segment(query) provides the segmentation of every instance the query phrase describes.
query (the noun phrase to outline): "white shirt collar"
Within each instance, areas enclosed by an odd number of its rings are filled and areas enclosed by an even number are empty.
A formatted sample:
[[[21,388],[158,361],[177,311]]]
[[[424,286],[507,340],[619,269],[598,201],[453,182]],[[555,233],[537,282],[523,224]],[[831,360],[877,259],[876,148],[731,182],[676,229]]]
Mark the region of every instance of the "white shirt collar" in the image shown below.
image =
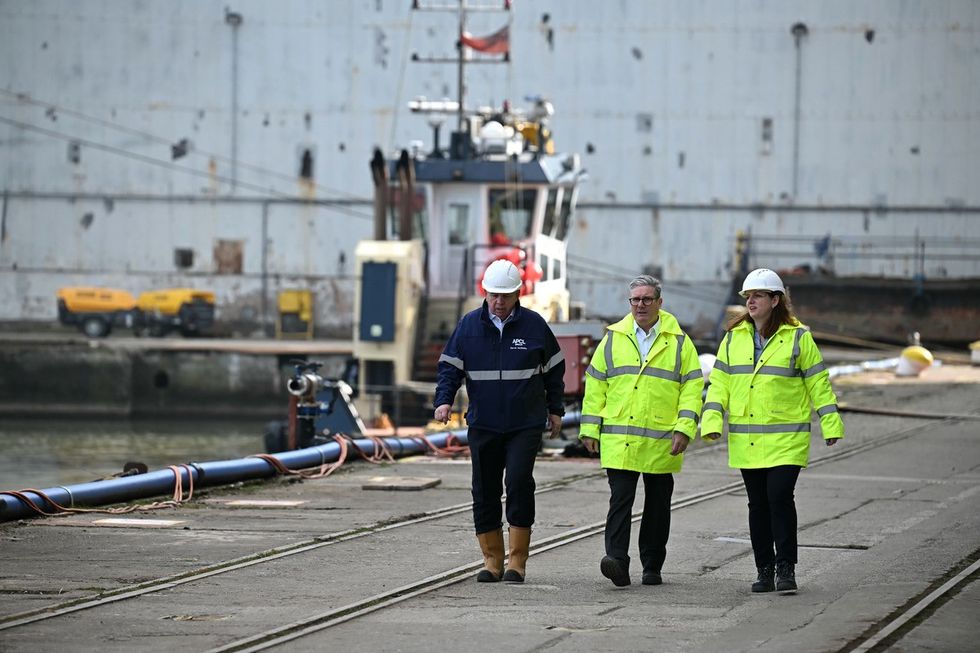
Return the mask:
[[[497,316],[493,312],[489,312],[491,322],[497,327],[501,334],[503,329],[504,324],[512,318],[514,314],[513,310],[506,318],[502,319]]]
[[[641,357],[641,361],[645,360],[653,343],[659,334],[660,326],[659,315],[657,321],[650,328],[649,333],[645,332],[634,320],[634,328],[640,350]]]

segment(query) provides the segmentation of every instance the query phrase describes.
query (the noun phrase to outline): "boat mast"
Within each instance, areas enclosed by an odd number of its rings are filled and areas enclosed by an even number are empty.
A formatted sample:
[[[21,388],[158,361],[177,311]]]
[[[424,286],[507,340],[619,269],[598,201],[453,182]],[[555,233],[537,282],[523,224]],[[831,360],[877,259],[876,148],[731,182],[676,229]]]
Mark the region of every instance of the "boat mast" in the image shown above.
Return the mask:
[[[458,116],[457,131],[462,133],[464,121],[464,98],[465,94],[464,77],[464,46],[463,41],[465,30],[466,0],[459,0],[458,15],[457,62],[458,60],[457,73],[458,103]]]
[[[457,67],[457,133],[462,135],[466,121],[465,96],[466,92],[465,79],[466,56],[464,48],[469,47],[486,52],[501,53],[499,46],[499,41],[494,44],[493,40],[500,37],[500,32],[483,39],[474,39],[478,41],[488,42],[492,44],[481,47],[477,45],[467,45],[466,40],[471,37],[466,32],[466,15],[471,12],[512,12],[511,0],[498,0],[498,4],[470,4],[465,0],[457,0],[456,6],[444,4],[423,4],[418,0],[414,0],[412,10],[439,12],[455,11],[457,15],[457,24],[456,57],[420,57],[417,52],[412,55],[412,61],[420,63],[455,63]],[[451,114],[451,110],[447,106],[449,102],[423,102],[420,98],[418,110],[427,112]],[[509,63],[509,49],[500,57],[478,57],[471,59],[470,63],[481,64]],[[509,21],[508,32],[503,38],[509,39]]]

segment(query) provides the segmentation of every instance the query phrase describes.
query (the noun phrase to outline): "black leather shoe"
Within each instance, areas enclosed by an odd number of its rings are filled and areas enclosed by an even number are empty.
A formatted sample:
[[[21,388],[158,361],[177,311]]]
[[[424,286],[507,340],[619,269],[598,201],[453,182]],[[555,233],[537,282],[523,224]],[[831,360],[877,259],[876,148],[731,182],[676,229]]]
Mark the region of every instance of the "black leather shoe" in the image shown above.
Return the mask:
[[[506,582],[517,583],[524,583],[524,578],[518,571],[511,569],[507,569],[502,577],[502,581]]]
[[[663,582],[662,578],[661,573],[657,572],[644,572],[642,578],[642,585],[661,585]]]
[[[477,582],[499,582],[500,578],[487,569],[483,569],[479,571],[476,577]]]
[[[756,593],[771,592],[775,590],[774,578],[775,570],[774,565],[770,564],[765,566],[757,568],[758,574],[757,580],[751,585],[751,592]]]
[[[624,561],[613,558],[609,556],[604,556],[600,563],[600,569],[602,574],[613,582],[618,587],[628,586],[631,583],[628,570],[628,564]]]
[[[775,590],[781,592],[793,592],[797,591],[797,584],[795,580],[795,565],[787,562],[777,562],[776,567],[776,571]]]

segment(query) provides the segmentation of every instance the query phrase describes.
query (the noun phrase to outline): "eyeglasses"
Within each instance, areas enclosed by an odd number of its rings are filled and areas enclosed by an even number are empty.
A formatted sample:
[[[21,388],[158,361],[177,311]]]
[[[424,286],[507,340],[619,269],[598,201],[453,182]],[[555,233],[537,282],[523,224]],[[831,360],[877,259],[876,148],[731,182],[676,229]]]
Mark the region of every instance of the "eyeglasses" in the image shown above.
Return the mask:
[[[655,302],[658,298],[647,296],[642,297],[632,297],[628,298],[629,303],[633,306],[638,306],[642,303],[643,306],[648,306]]]

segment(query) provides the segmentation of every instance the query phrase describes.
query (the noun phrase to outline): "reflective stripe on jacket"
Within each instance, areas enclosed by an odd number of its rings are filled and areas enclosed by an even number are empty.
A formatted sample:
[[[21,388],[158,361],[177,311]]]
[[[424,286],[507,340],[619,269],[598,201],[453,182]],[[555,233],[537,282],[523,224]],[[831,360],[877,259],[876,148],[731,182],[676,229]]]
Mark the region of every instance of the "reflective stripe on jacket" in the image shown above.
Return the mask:
[[[502,334],[490,320],[488,307],[485,300],[482,307],[464,315],[447,343],[438,363],[438,379],[434,405],[452,404],[459,387],[465,380],[469,401],[466,419],[469,426],[497,432],[508,432],[538,427],[544,430],[549,414],[564,415],[563,401],[565,361],[557,340],[542,315],[517,305],[511,318],[505,322]]]
[[[701,405],[703,379],[695,347],[670,313],[660,310],[659,317],[660,331],[644,361],[640,361],[640,350],[636,339],[634,318],[630,315],[610,326],[595,352],[586,373],[586,392],[582,407],[580,436],[600,439],[601,467],[652,473],[670,473],[681,471],[684,455],[670,456],[674,430],[694,438]]]
[[[702,434],[722,432],[723,414],[727,411],[729,418],[729,465],[734,468],[766,468],[782,465],[807,466],[811,431],[811,404],[820,419],[824,439],[844,437],[844,428],[823,360],[808,328],[802,325],[783,325],[772,335],[758,360],[754,363],[753,324],[747,319],[728,332],[720,344],[702,416],[701,430]]]

